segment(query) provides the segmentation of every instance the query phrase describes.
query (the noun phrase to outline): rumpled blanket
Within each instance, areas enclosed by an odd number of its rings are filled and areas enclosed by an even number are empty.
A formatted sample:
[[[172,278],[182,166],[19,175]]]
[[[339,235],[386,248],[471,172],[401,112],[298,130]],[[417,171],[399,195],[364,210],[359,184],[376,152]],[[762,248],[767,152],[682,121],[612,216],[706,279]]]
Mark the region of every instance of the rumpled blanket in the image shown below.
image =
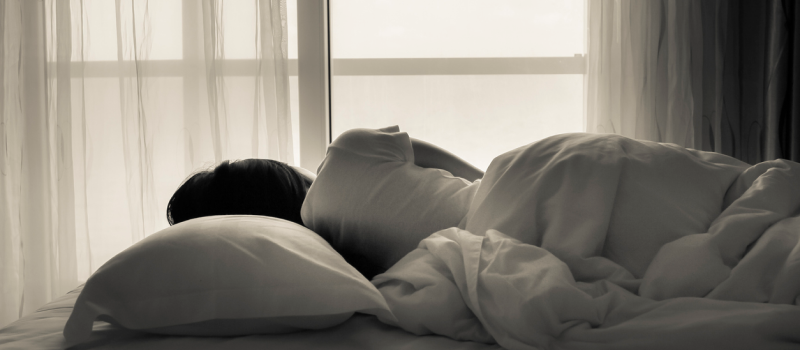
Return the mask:
[[[617,349],[798,348],[800,344],[800,195],[800,164],[780,159],[751,166],[724,155],[687,149],[674,145],[632,140],[615,135],[565,134],[539,141],[497,157],[486,172],[462,226],[434,233],[388,271],[372,280],[389,304],[396,319],[381,319],[416,334],[441,334],[457,339],[499,344],[510,349]]]

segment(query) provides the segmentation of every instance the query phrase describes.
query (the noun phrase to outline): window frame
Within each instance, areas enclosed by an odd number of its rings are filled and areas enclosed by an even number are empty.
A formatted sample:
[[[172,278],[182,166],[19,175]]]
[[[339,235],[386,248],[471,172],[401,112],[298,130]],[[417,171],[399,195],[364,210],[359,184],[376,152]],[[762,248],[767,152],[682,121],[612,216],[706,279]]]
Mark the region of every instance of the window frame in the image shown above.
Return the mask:
[[[571,57],[518,57],[455,58],[351,59],[330,59],[329,34],[329,0],[297,0],[298,52],[297,69],[292,71],[297,72],[299,85],[300,162],[302,167],[315,171],[324,157],[327,146],[331,141],[331,85],[332,75],[456,75],[503,74],[585,74],[585,54],[576,54]]]
[[[328,0],[297,0],[298,53],[297,70],[298,77],[300,166],[315,172],[322,161],[330,141],[330,77]]]
[[[289,75],[298,77],[299,125],[299,143],[300,167],[315,171],[324,158],[328,145],[332,141],[331,128],[331,83],[333,75],[352,76],[387,75],[451,75],[510,74],[585,74],[585,56],[577,53],[572,57],[496,57],[474,58],[433,58],[331,59],[329,43],[329,0],[297,0],[297,11],[298,59],[288,59]],[[200,25],[192,14],[197,11],[200,4],[194,0],[182,0],[183,21],[182,36],[184,57],[194,57],[201,48],[197,36]],[[184,67],[192,62],[169,60],[153,60],[142,63],[149,66],[146,75],[164,77],[175,76],[184,78],[184,94],[195,93],[198,86],[196,82],[186,80],[196,78],[185,73]],[[120,71],[131,73],[134,69],[120,69],[135,63],[124,61],[94,61],[90,62],[72,62],[73,71],[81,71],[86,77],[104,77],[117,76]],[[220,62],[226,76],[246,75],[258,62],[254,59],[227,59]],[[184,101],[184,109],[190,112],[198,107]]]

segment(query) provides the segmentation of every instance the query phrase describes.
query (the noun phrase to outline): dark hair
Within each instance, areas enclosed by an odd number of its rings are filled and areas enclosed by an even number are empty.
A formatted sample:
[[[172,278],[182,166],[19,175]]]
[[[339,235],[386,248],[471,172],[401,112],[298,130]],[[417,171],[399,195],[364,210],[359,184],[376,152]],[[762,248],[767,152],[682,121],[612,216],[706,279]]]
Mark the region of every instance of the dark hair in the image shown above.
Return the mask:
[[[167,206],[167,220],[171,225],[202,216],[244,214],[269,216],[285,219],[302,225],[300,211],[308,189],[311,184],[311,180],[301,175],[291,167],[282,162],[266,159],[246,159],[232,162],[224,161],[213,169],[199,172],[189,177],[174,193]]]

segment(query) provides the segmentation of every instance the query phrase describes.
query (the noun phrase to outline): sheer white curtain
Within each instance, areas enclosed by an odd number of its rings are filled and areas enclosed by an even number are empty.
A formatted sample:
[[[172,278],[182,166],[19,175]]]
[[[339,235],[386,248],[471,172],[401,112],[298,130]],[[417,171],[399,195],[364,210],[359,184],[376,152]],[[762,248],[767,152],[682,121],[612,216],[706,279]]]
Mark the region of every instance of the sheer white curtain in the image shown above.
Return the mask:
[[[791,0],[588,0],[588,44],[586,84],[587,131],[613,133],[641,139],[674,143],[687,147],[723,153],[750,163],[779,158],[800,160],[800,110],[798,60],[799,47],[796,2]]]
[[[603,0],[588,1],[586,99],[587,132],[614,133],[638,139],[675,143],[687,147],[695,147],[700,141],[696,139],[696,130],[701,127],[703,114],[702,105],[702,77],[703,50],[719,50],[713,43],[720,39],[711,36],[712,42],[704,44],[699,9],[700,1],[670,1]]]
[[[114,254],[167,225],[164,211],[170,195],[190,173],[225,159],[270,158],[292,163],[293,158],[288,79],[286,13],[285,0],[200,1],[186,0],[131,1],[82,0],[58,1],[0,0],[0,148],[0,328],[74,288]]]

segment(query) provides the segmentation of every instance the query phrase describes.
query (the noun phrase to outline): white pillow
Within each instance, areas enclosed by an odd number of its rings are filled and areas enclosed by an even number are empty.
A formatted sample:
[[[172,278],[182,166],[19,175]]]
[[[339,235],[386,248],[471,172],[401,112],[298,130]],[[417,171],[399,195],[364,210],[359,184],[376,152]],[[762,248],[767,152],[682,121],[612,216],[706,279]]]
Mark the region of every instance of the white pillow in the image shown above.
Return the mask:
[[[126,328],[164,334],[203,336],[234,336],[252,334],[275,334],[307,329],[321,329],[342,323],[355,312],[362,311],[374,314],[391,315],[385,300],[375,287],[352,267],[319,236],[305,227],[285,220],[262,216],[237,215],[204,217],[180,223],[145,238],[108,261],[89,278],[64,329],[64,335],[70,347],[89,338],[95,319],[105,320]]]

